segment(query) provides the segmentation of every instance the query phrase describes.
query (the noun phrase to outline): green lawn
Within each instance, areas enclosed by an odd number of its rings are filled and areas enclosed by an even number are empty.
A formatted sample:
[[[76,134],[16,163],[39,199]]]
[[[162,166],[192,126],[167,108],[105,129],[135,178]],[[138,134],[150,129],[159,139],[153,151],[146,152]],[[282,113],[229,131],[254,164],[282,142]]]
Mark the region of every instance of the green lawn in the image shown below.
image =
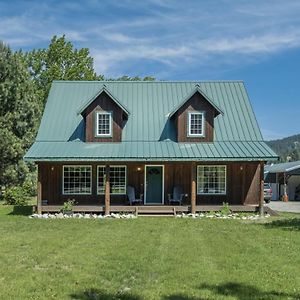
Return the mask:
[[[30,219],[10,207],[0,206],[0,299],[121,299],[136,300],[143,299],[184,300],[217,299],[300,299],[300,216],[287,214],[280,218],[268,219],[267,223],[236,220],[207,220],[141,217],[137,219],[125,220],[107,220],[82,219],[48,220]]]

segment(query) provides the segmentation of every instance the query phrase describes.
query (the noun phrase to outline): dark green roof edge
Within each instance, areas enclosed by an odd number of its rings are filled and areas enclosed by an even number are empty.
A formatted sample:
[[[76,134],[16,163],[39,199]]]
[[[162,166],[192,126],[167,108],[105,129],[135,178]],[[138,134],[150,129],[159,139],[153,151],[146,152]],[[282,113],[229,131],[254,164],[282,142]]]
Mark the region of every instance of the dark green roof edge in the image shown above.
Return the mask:
[[[215,109],[220,114],[224,115],[224,112],[215,104],[214,103],[207,95],[203,92],[198,84],[196,84],[195,87],[195,89],[185,97],[181,103],[170,113],[169,118],[172,118],[173,115],[197,92],[201,94]]]
[[[82,114],[89,105],[103,92],[104,92],[127,114],[128,115],[130,115],[130,113],[126,107],[120,103],[120,102],[110,91],[105,85],[104,83],[103,85],[96,94],[89,99],[82,107],[80,107],[77,113],[80,114]]]
[[[225,83],[227,82],[232,83],[236,82],[244,83],[244,81],[242,80],[168,80],[148,81],[139,80],[141,81],[119,80],[54,80],[51,82],[60,83],[85,83],[90,82],[90,83],[94,82],[113,83],[211,83],[209,82],[216,83]]]
[[[24,157],[23,159],[28,162],[45,161],[59,162],[66,161],[104,161],[114,161],[119,162],[117,161],[143,162],[141,161],[148,162],[159,162],[178,161],[182,161],[180,162],[186,161],[205,162],[207,161],[212,162],[217,161],[215,162],[240,161],[276,161],[278,158],[270,157],[251,157],[237,158],[233,157],[225,158],[219,157],[221,158],[159,158],[161,157],[153,158],[131,158],[133,157],[127,158],[101,158],[79,157],[81,158],[75,157],[57,158],[45,157],[41,158],[37,157],[32,157],[28,158]]]

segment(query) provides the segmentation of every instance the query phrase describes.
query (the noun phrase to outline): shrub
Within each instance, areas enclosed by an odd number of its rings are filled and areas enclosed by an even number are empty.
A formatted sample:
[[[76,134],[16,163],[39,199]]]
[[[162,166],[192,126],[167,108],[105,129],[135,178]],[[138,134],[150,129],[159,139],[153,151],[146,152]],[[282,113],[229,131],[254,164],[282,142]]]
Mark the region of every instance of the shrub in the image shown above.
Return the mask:
[[[61,208],[61,212],[65,213],[69,213],[73,211],[73,207],[75,204],[75,200],[68,199],[65,203],[64,201],[63,207]]]
[[[28,196],[26,192],[22,187],[20,187],[16,186],[16,187],[7,188],[4,193],[3,198],[5,204],[10,205],[26,205],[28,200]]]
[[[225,215],[229,215],[231,212],[230,207],[229,209],[229,204],[224,202],[223,201],[223,205],[220,211],[221,214],[227,216]]]
[[[37,182],[36,173],[30,173],[25,179],[25,180],[22,186],[24,192],[29,196],[33,197],[37,195]]]

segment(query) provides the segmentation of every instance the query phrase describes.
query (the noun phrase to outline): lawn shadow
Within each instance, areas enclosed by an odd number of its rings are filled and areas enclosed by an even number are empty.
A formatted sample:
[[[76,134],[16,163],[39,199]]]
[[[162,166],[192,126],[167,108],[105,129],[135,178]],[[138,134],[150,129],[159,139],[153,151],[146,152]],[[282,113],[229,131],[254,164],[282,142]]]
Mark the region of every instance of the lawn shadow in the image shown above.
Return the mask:
[[[263,291],[258,288],[254,286],[242,283],[230,282],[219,284],[220,285],[212,284],[203,284],[198,287],[200,291],[208,290],[213,295],[203,297],[195,296],[191,296],[184,294],[177,294],[160,296],[158,299],[165,300],[195,300],[214,299],[218,299],[221,297],[233,297],[238,300],[243,300],[247,299],[256,300],[271,300],[288,299],[293,300],[300,299],[300,294],[293,293],[289,293],[278,291]],[[113,299],[118,300],[139,300],[144,299],[139,296],[128,294],[130,293],[118,293],[112,294],[104,292],[99,289],[89,289],[82,292],[71,294],[69,298],[76,300],[109,300]]]
[[[214,297],[221,296],[229,296],[234,297],[239,300],[249,299],[256,300],[262,300],[289,299],[293,300],[300,299],[300,294],[292,293],[287,293],[279,291],[263,291],[256,287],[248,284],[232,282],[217,285],[207,284],[202,284],[199,288],[203,290],[208,290],[214,293]]]
[[[275,220],[271,222],[265,223],[262,225],[270,229],[275,228],[281,228],[285,230],[298,231],[300,230],[300,218],[288,218],[290,219],[285,219]]]
[[[175,295],[170,295],[161,297],[160,299],[165,300],[204,300],[209,298],[203,298],[191,296],[186,295],[182,294],[173,294]]]
[[[7,215],[15,215],[22,216],[20,215],[27,216],[32,215],[33,211],[33,207],[32,205],[28,205],[20,206],[15,205],[14,207],[13,205],[13,210]]]
[[[76,293],[70,295],[71,299],[86,300],[114,300],[112,299],[119,300],[139,300],[143,299],[137,296],[131,295],[127,293],[120,293],[112,294],[104,292],[98,289],[89,289],[82,292]]]

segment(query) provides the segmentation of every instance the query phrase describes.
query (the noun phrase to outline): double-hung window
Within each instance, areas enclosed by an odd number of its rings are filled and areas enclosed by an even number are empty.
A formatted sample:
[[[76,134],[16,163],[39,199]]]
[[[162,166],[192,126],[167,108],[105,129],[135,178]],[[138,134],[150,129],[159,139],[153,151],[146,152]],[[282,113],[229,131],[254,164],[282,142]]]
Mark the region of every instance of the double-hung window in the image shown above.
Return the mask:
[[[205,115],[204,117],[204,112],[188,112],[188,130],[187,135],[190,137],[204,137],[204,121]]]
[[[111,137],[112,135],[112,113],[110,112],[98,112],[100,111],[96,112],[96,136],[101,137]]]
[[[91,194],[92,184],[91,186],[92,176],[92,167],[90,166],[78,165],[80,166],[73,166],[69,165],[67,166],[63,166],[63,193],[64,195],[87,194]]]
[[[126,166],[110,166],[110,173],[109,171],[110,179],[110,192],[111,194],[120,195],[126,194]],[[105,185],[106,177],[105,166],[98,166],[97,169],[97,178],[98,186],[97,188],[98,194],[104,194],[105,192]]]
[[[226,165],[200,165],[198,166],[197,167],[197,194],[208,194],[225,195],[226,193]]]

